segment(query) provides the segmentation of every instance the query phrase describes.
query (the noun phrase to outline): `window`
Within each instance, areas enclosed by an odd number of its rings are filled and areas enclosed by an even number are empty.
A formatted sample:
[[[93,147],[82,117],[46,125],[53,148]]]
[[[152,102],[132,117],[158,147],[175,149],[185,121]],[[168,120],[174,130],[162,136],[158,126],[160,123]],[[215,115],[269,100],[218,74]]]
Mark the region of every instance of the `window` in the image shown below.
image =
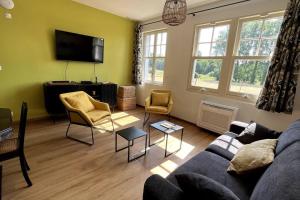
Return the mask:
[[[222,96],[228,96],[241,99],[247,99],[251,102],[255,101],[259,95],[266,78],[272,57],[283,20],[283,11],[271,13],[262,16],[258,15],[244,18],[227,20],[222,22],[218,22],[196,26],[193,52],[191,62],[191,72],[189,78],[189,84],[188,88],[194,91],[205,93],[216,94]]]
[[[166,53],[167,39],[167,33],[164,29],[160,31],[156,31],[152,32],[144,33],[143,42],[143,57],[144,81],[147,82],[157,83],[159,84],[163,83],[164,74],[165,62]]]
[[[231,79],[229,91],[231,92],[257,96],[260,92],[265,80],[270,62],[276,43],[282,22],[283,18],[282,16],[274,16],[272,17],[266,17],[242,19],[239,24],[237,36],[236,47],[233,64],[233,71]]]
[[[224,59],[226,55],[228,39],[229,30],[230,26],[228,23],[220,23],[215,25],[206,25],[197,27],[196,32],[195,43],[193,57],[193,68],[191,80],[191,85],[194,87],[199,87],[209,89],[217,90],[219,87],[220,74]]]

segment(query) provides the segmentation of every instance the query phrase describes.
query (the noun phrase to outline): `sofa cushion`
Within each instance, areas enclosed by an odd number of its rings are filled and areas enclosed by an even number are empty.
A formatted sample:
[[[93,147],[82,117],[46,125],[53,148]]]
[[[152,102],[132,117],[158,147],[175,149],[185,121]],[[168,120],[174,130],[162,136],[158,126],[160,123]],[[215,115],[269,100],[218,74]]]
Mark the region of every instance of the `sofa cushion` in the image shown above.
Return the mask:
[[[300,120],[297,120],[290,125],[287,130],[282,133],[278,139],[278,143],[277,145],[275,154],[277,155],[283,151],[286,148],[290,145],[297,141],[300,141]]]
[[[230,125],[229,131],[234,133],[239,134],[245,130],[245,128],[250,124],[248,123],[247,123],[239,121],[232,121]]]
[[[277,139],[281,133],[274,130],[269,129],[255,122],[251,122],[240,135],[236,137],[236,139],[245,144],[249,144],[256,141],[264,139]]]
[[[219,155],[228,160],[231,160],[237,152],[239,148],[243,146],[244,145],[234,138],[238,135],[237,134],[229,132],[228,132],[223,135],[220,136],[215,140],[207,147],[206,151],[209,151]]]
[[[234,172],[238,174],[243,174],[256,171],[269,165],[273,162],[274,158],[274,151],[277,143],[277,139],[268,139],[264,140],[261,140],[245,145],[239,149],[239,150],[234,157],[230,162],[230,164],[228,168],[228,172]]]
[[[156,106],[162,106],[167,107],[169,102],[169,95],[168,93],[164,93],[152,92],[152,94],[151,98],[152,102],[151,105]]]
[[[184,200],[184,194],[182,190],[167,180],[158,175],[151,175],[146,181],[144,187],[143,200]]]
[[[222,184],[232,191],[232,192],[242,200],[249,199],[253,189],[259,177],[243,177],[232,175],[226,172],[230,162],[226,159],[221,157],[216,154],[207,151],[203,151],[188,161],[183,165],[178,168],[166,178],[176,185],[178,185],[177,181],[175,177],[176,174],[191,173],[197,173],[208,177]]]
[[[300,142],[296,142],[289,146],[277,156],[275,157],[274,161],[267,169],[261,177],[256,186],[251,196],[251,200],[284,200],[288,199],[293,200],[299,199],[300,195],[300,177],[299,179],[300,171]]]
[[[239,198],[230,190],[224,186],[210,178],[199,174],[191,173],[188,173],[184,174],[179,174],[175,175],[176,178],[179,184],[181,189],[183,190],[186,198],[190,200],[198,200],[200,196],[202,200],[239,200]]]
[[[93,122],[95,122],[99,120],[104,118],[105,117],[110,116],[110,113],[108,111],[98,110],[92,110],[94,111],[87,112],[87,114],[92,121]]]
[[[94,105],[92,104],[87,95],[83,93],[80,93],[75,95],[67,97],[66,96],[66,100],[71,106],[84,112],[88,112],[95,109]]]

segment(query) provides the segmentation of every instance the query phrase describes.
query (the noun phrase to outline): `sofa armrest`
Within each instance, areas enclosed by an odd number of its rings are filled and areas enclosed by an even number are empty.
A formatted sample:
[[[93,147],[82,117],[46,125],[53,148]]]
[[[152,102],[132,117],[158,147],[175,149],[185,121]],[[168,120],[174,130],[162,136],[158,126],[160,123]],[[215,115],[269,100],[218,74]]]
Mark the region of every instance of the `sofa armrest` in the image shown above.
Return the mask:
[[[235,121],[231,122],[229,131],[239,135],[241,132],[245,130],[245,128],[250,124],[243,122],[238,121]]]
[[[144,187],[143,200],[183,200],[184,198],[184,194],[182,190],[167,180],[158,175],[151,175],[146,181]]]

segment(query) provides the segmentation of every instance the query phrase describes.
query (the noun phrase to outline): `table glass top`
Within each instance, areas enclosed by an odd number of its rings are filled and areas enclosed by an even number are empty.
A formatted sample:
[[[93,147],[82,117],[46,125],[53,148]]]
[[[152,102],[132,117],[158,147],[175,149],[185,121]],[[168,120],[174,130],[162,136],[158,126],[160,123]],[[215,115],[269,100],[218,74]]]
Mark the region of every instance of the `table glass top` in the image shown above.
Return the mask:
[[[177,131],[184,129],[184,127],[178,125],[168,121],[164,120],[164,121],[157,122],[150,125],[152,127],[164,133],[169,134],[174,132]]]

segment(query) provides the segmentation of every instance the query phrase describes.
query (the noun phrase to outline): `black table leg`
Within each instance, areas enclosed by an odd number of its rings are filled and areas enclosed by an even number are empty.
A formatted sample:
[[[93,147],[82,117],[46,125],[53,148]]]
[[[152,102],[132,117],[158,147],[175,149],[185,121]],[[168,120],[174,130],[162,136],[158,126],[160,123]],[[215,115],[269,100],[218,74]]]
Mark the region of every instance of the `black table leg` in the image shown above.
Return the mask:
[[[131,158],[130,153],[130,148],[131,144],[130,146],[130,141],[128,141],[128,163],[133,161],[141,157],[146,155],[147,149],[147,140],[148,138],[146,133],[145,138],[145,152],[142,154],[135,157]]]
[[[166,139],[165,152],[165,157],[167,157],[167,152],[168,140],[168,136],[170,135],[166,134]]]
[[[167,157],[181,150],[183,138],[183,135],[184,129],[182,129],[181,134],[180,144],[180,148],[177,150],[171,153],[167,154],[167,150],[168,138],[168,134],[166,134],[167,140],[166,141],[165,156],[166,157]]]

